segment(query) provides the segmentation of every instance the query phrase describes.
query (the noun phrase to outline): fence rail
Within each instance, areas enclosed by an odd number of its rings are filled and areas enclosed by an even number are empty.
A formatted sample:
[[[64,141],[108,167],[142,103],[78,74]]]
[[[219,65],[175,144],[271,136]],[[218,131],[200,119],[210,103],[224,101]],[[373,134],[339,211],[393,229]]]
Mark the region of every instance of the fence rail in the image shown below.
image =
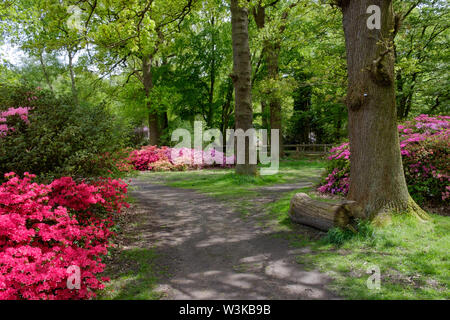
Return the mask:
[[[297,144],[295,145],[284,145],[284,153],[288,155],[297,154],[297,155],[308,154],[323,155],[327,154],[334,145],[332,144]],[[270,151],[270,145],[266,148]]]

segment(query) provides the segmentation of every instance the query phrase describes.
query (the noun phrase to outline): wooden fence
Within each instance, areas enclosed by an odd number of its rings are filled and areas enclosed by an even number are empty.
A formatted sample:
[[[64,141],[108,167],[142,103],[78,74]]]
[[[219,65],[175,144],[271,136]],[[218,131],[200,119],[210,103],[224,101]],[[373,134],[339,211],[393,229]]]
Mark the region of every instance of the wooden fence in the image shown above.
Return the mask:
[[[289,155],[294,154],[313,154],[324,155],[328,153],[333,147],[333,144],[300,144],[296,145],[284,145],[284,152]]]
[[[299,144],[295,145],[284,145],[284,153],[289,156],[298,155],[326,155],[334,145],[332,144]],[[270,146],[268,146],[268,153],[270,150]]]

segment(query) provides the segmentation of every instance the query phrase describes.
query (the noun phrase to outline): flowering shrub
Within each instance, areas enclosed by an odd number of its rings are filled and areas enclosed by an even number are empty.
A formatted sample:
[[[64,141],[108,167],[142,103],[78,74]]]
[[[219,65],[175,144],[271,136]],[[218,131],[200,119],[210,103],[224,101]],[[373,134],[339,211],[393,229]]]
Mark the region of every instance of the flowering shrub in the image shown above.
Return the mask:
[[[126,141],[123,133],[125,129],[104,105],[73,105],[73,97],[64,95],[56,97],[50,91],[38,89],[26,86],[12,86],[0,84],[0,183],[4,181],[3,174],[12,171],[22,175],[25,172],[32,172],[43,178],[50,180],[63,176],[84,177],[101,176],[107,173],[106,167],[94,165],[99,155],[108,152],[112,153],[122,148]]]
[[[20,107],[16,108],[10,108],[6,111],[0,112],[0,138],[8,133],[8,131],[15,131],[14,127],[8,127],[8,118],[15,116],[19,116],[22,121],[28,124],[29,124],[28,116],[28,112],[30,108],[24,107]]]
[[[235,156],[227,157],[224,153],[212,149],[204,151],[185,148],[175,148],[163,147],[159,148],[155,146],[146,146],[139,150],[134,150],[129,153],[128,157],[116,160],[116,167],[121,171],[128,171],[132,168],[139,171],[180,171],[188,169],[196,169],[217,166],[231,166],[227,163],[234,163]],[[216,158],[221,160],[216,162]]]
[[[347,168],[341,169],[336,168],[325,178],[325,183],[318,188],[318,191],[322,193],[326,193],[346,195],[348,193],[349,185],[349,171]]]
[[[174,163],[181,163],[186,164],[191,167],[195,167],[199,168],[206,167],[220,166],[224,167],[234,163],[235,158],[234,155],[228,157],[222,152],[218,151],[214,149],[204,150],[200,150],[185,148],[181,148],[179,149],[172,149],[171,156],[171,161]]]
[[[169,161],[170,153],[170,148],[166,147],[159,148],[156,146],[146,146],[139,150],[134,150],[130,153],[129,160],[134,166],[135,169],[141,171],[153,170],[153,163],[160,161]]]
[[[50,185],[52,192],[49,204],[53,206],[57,205],[66,207],[76,211],[83,211],[95,204],[105,202],[99,193],[96,187],[83,183],[78,184],[70,177],[63,177],[53,181]]]
[[[450,148],[450,116],[444,116],[431,117],[427,115],[420,115],[412,121],[408,121],[404,124],[398,126],[400,138],[400,144],[404,170],[406,179],[410,193],[415,200],[419,202],[447,202],[450,198],[450,160],[448,152]],[[350,157],[350,150],[348,142],[330,150],[329,160],[331,160],[329,168],[329,174],[324,183],[318,188],[318,192],[346,195],[348,192],[350,165],[349,161]]]
[[[152,164],[152,170],[156,172],[173,171],[185,171],[188,167],[188,166],[182,163],[172,163],[171,161],[165,160],[158,160]]]
[[[105,178],[101,178],[92,184],[97,188],[97,191],[103,200],[102,205],[108,213],[120,213],[123,207],[129,208],[129,206],[126,200],[127,195],[128,191],[128,185],[120,179]]]
[[[94,213],[97,206],[101,206],[106,213],[118,212],[125,203],[126,185],[120,180],[102,179],[92,185],[85,183],[76,184],[71,178],[61,178],[48,185],[32,183],[34,176],[27,173],[22,180],[12,172],[5,175],[8,180],[0,186],[0,299],[86,299],[95,296],[95,290],[105,288],[101,281],[95,276],[104,271],[105,265],[101,263],[100,257],[106,254],[109,246],[108,238],[113,234],[109,229],[113,222],[109,219],[82,213]],[[68,268],[72,266],[79,266],[81,273],[81,289],[69,289],[67,285]]]

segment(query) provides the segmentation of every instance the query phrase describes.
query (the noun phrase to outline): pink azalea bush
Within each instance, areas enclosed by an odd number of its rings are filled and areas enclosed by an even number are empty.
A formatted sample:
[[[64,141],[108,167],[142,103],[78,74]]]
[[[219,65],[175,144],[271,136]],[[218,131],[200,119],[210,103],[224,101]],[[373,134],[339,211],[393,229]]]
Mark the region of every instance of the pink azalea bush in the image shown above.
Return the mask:
[[[13,131],[16,129],[13,127],[9,127],[7,123],[9,119],[10,118],[14,116],[19,116],[21,120],[28,124],[29,124],[28,115],[30,108],[26,107],[19,107],[17,108],[9,108],[8,110],[4,111],[0,111],[0,137],[5,136],[9,131]]]
[[[110,246],[109,238],[114,234],[109,230],[114,223],[112,214],[127,205],[124,198],[128,187],[121,180],[103,179],[92,184],[82,182],[78,184],[68,177],[58,179],[47,185],[31,182],[36,176],[26,173],[22,179],[14,173],[4,175],[8,180],[0,186],[0,299],[88,299],[94,297],[96,290],[103,289],[106,278],[98,279],[98,274],[102,273],[105,267],[101,260]],[[71,266],[79,266],[81,273],[81,289],[68,289],[67,280],[70,275],[68,271]],[[97,215],[101,211],[109,213],[109,217]]]
[[[450,148],[450,116],[435,116],[421,115],[412,120],[398,126],[404,171],[410,193],[417,202],[443,202],[447,203],[450,199],[450,160],[448,152]],[[348,193],[350,166],[350,148],[348,142],[330,150],[330,159],[329,173],[324,183],[318,188],[318,192],[344,195]]]
[[[138,150],[132,150],[127,157],[120,159],[116,159],[116,166],[119,171],[130,171],[130,169],[141,171],[180,171],[188,169],[198,169],[217,166],[230,166],[230,163],[234,163],[235,156],[227,156],[223,153],[214,149],[206,150],[197,150],[186,148],[177,148],[150,146],[146,146]]]

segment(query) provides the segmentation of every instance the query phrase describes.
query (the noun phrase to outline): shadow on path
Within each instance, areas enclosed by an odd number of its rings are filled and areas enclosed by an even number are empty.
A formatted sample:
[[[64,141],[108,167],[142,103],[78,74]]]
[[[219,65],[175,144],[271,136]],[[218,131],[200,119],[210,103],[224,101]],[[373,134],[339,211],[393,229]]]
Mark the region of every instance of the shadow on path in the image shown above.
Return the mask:
[[[132,183],[138,190],[130,192],[147,215],[142,224],[136,227],[139,237],[137,246],[141,248],[155,247],[159,255],[157,263],[167,268],[169,275],[162,279],[157,291],[162,292],[167,299],[333,299],[338,298],[325,288],[330,280],[326,275],[317,271],[304,271],[294,259],[306,249],[292,249],[282,233],[258,226],[252,218],[243,220],[232,207],[209,196],[190,190],[151,184],[143,179],[135,179]]]

